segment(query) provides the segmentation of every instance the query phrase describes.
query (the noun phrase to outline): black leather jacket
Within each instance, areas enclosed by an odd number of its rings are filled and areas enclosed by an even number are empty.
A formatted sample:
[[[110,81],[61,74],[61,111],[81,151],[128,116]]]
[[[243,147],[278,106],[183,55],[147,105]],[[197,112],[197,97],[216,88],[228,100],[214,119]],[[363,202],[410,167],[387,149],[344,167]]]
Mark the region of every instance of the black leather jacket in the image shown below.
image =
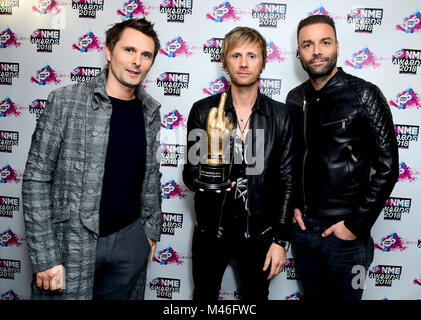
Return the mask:
[[[286,105],[269,98],[259,92],[250,120],[248,135],[252,133],[252,156],[256,158],[256,152],[263,156],[263,168],[261,173],[256,175],[248,175],[248,201],[247,232],[249,237],[256,237],[271,230],[275,242],[282,240],[289,240],[291,231],[291,221],[293,213],[293,146],[292,121]],[[217,232],[223,214],[230,214],[223,211],[226,192],[219,193],[211,192],[199,192],[193,180],[197,175],[197,167],[188,160],[184,166],[183,179],[185,184],[190,190],[195,191],[194,205],[196,213],[196,226],[203,231]],[[188,133],[197,128],[205,130],[208,113],[211,107],[217,107],[220,99],[220,93],[203,99],[194,103],[190,112],[187,127]],[[237,120],[235,110],[233,106],[230,90],[228,90],[228,95],[224,111],[236,128]],[[264,129],[264,144],[256,144],[256,129]],[[192,147],[197,141],[187,141],[188,153],[192,152]],[[231,154],[233,149],[233,136],[231,136],[230,142]]]
[[[307,216],[339,221],[344,220],[347,228],[360,237],[367,237],[392,190],[399,176],[398,150],[392,117],[388,104],[378,87],[361,79],[346,73],[339,67],[337,72],[319,92],[314,89],[309,80],[290,91],[287,97],[287,104],[295,109],[297,136],[301,137],[297,154],[301,162],[297,185],[299,191],[296,198],[296,206]]]

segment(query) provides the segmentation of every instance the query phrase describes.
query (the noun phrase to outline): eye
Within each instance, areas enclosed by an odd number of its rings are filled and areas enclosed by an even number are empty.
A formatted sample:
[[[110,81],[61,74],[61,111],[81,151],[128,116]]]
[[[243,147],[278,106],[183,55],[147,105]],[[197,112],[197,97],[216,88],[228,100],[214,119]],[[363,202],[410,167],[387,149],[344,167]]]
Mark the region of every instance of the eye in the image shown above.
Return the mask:
[[[125,48],[126,52],[131,53],[135,51],[131,48],[126,48],[126,50]]]
[[[142,52],[142,56],[147,59],[151,59],[152,58],[152,54],[148,52],[144,52],[143,54]]]
[[[250,59],[255,59],[257,57],[254,55],[250,55]]]

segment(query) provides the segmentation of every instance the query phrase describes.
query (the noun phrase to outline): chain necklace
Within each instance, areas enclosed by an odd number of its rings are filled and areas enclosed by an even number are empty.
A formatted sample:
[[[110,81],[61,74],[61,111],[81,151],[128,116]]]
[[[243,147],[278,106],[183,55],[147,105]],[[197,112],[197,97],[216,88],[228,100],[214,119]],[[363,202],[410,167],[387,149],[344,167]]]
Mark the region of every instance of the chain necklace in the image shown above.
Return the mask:
[[[248,124],[251,117],[251,112],[246,122],[243,127],[242,129],[239,122],[238,121],[237,126],[241,134],[241,140],[243,140],[244,132],[246,131],[247,127]],[[243,121],[241,118],[240,121]]]

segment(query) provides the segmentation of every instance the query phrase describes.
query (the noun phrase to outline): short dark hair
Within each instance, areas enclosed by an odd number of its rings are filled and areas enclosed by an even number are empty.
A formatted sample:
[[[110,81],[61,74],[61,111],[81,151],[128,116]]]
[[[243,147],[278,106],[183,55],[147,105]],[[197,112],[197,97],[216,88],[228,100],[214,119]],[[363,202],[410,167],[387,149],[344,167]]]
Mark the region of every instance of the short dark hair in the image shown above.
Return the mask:
[[[128,19],[121,22],[115,24],[105,32],[106,36],[106,45],[110,50],[112,52],[116,44],[119,40],[123,31],[127,28],[133,28],[152,38],[154,42],[155,46],[154,51],[154,60],[160,48],[160,44],[159,39],[157,34],[153,28],[153,24],[149,21],[144,18],[139,19]]]
[[[226,63],[226,59],[228,51],[232,49],[236,45],[241,44],[247,41],[254,43],[259,43],[261,48],[262,58],[262,68],[264,68],[266,64],[267,54],[267,44],[265,39],[257,30],[247,27],[236,27],[226,34],[222,46],[223,68],[226,69],[227,67]]]
[[[327,24],[331,26],[333,28],[335,37],[335,42],[337,42],[337,38],[335,24],[334,20],[330,17],[326,15],[319,14],[315,14],[308,17],[300,21],[297,28],[297,43],[298,41],[299,34],[302,28],[310,25],[317,24]]]

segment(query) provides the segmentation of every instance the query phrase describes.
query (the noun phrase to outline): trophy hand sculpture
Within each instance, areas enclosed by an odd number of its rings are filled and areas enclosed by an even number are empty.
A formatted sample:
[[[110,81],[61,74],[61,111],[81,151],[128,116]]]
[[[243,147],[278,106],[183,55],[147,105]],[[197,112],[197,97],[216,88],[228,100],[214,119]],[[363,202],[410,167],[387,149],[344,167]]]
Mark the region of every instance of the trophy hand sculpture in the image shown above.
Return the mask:
[[[229,140],[230,134],[234,127],[225,113],[224,109],[227,96],[225,91],[221,96],[218,107],[211,108],[208,114],[206,125],[206,129],[208,137],[208,155],[207,164],[199,164],[198,169],[198,175],[195,181],[198,186],[206,190],[219,190],[228,188],[232,185],[228,178],[229,172],[229,161],[225,161],[223,155],[226,144]]]

